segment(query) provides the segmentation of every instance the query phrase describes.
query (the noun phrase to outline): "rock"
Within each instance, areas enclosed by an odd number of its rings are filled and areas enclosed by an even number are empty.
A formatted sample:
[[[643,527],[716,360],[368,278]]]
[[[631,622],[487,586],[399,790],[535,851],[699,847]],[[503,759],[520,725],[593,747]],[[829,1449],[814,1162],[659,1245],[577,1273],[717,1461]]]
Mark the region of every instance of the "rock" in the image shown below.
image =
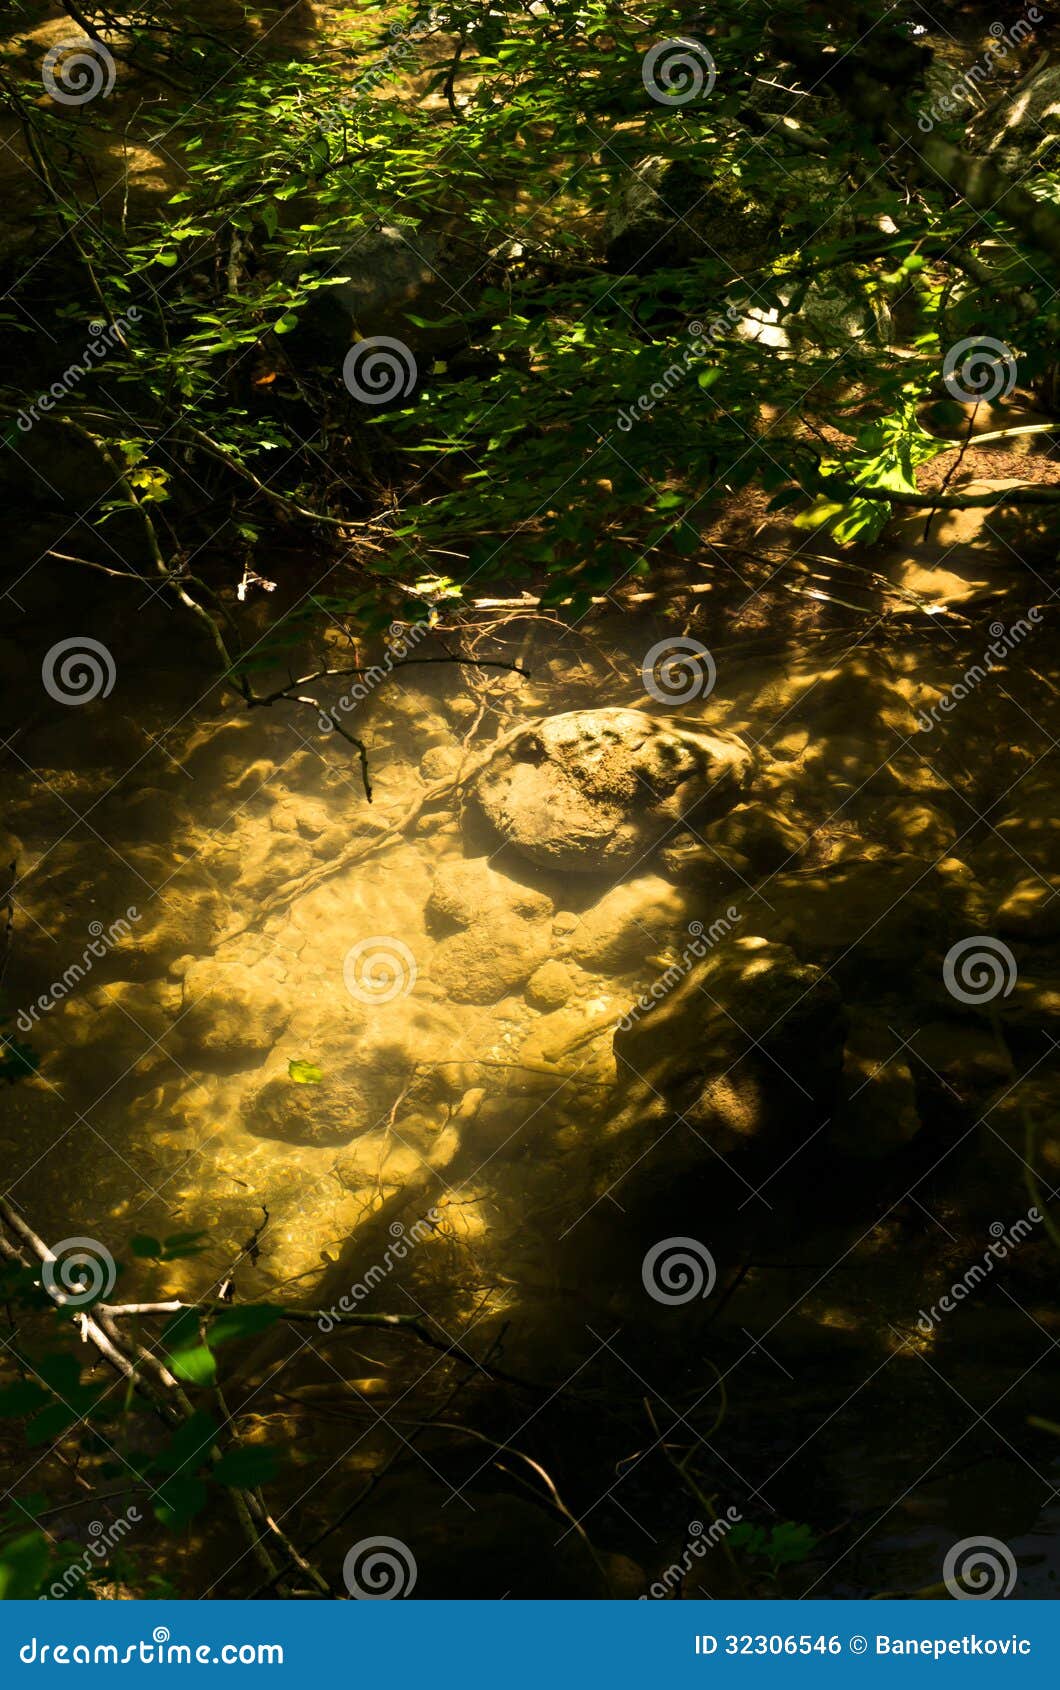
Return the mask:
[[[1040,942],[1057,938],[1060,934],[1060,881],[1054,876],[1047,880],[1035,875],[1022,877],[998,907],[994,928],[1001,936]]]
[[[769,255],[775,235],[775,221],[766,209],[756,209],[728,176],[712,181],[682,161],[651,155],[624,173],[605,221],[604,236],[607,267],[625,273],[680,266],[698,258],[719,255],[737,271],[758,267]]]
[[[890,322],[880,301],[867,293],[863,280],[852,265],[831,269],[825,277],[794,286],[782,284],[775,289],[782,302],[782,309],[752,307],[739,322],[737,331],[743,338],[791,355],[804,346],[827,351],[840,351],[859,341],[883,342]]]
[[[570,969],[564,963],[553,959],[545,962],[534,971],[527,983],[526,996],[533,1006],[546,1011],[559,1008],[566,1004],[574,991],[574,978]]]
[[[703,836],[725,864],[733,859],[742,874],[745,863],[757,874],[772,873],[788,864],[800,853],[809,830],[803,831],[782,812],[759,803],[738,805],[726,816],[706,829]]]
[[[427,924],[435,929],[456,926],[466,928],[492,911],[501,911],[526,921],[543,921],[553,914],[553,904],[548,896],[494,870],[486,858],[463,858],[443,863],[437,871],[427,906]]]
[[[967,865],[955,858],[946,858],[926,868],[922,857],[910,855],[833,864],[818,872],[786,873],[773,878],[764,892],[770,906],[755,910],[757,930],[776,943],[796,945],[804,957],[838,971],[840,979],[860,988],[867,975],[877,993],[882,989],[897,989],[908,995],[919,977],[927,993],[941,985],[942,959],[956,939],[983,929],[985,894]]]
[[[603,973],[620,973],[640,969],[650,953],[665,949],[679,934],[688,920],[687,900],[670,882],[657,875],[647,875],[615,886],[583,915],[569,942],[571,956],[587,970]]]
[[[957,828],[951,819],[939,806],[913,798],[898,798],[881,805],[878,814],[878,825],[883,838],[899,852],[917,852],[932,859],[947,852],[957,838]]]
[[[458,266],[444,239],[420,227],[367,224],[355,230],[347,248],[328,258],[328,273],[340,278],[315,291],[300,312],[301,324],[295,344],[299,349],[314,337],[318,360],[321,346],[341,358],[356,336],[398,338],[416,353],[439,350],[460,338],[459,328],[426,331],[412,322],[411,313],[426,319],[439,319],[451,312],[459,300],[459,282],[475,268],[471,259]]]
[[[460,749],[454,746],[440,745],[428,749],[421,759],[419,772],[425,781],[432,784],[447,778],[455,778],[459,772],[463,759]]]
[[[843,1075],[844,1100],[830,1133],[831,1141],[856,1157],[871,1158],[887,1155],[913,1139],[921,1128],[914,1075],[900,1038],[889,1030],[884,1019],[861,1010],[849,1016]]]
[[[727,1153],[748,1140],[764,1138],[784,1144],[817,1126],[834,1103],[843,1057],[845,1019],[836,986],[817,968],[800,962],[792,950],[757,937],[729,939],[679,979],[665,997],[636,1006],[622,1021],[613,1041],[616,1058],[653,1092],[662,1093],[713,1146]]]
[[[1021,82],[1003,103],[991,102],[986,111],[970,125],[970,135],[976,151],[987,152],[1000,168],[1023,177],[1036,162],[1053,149],[1060,138],[1060,66],[1048,65],[1040,71]]]
[[[649,156],[625,173],[604,221],[605,258],[609,268],[628,273],[683,266],[705,258],[729,269],[723,285],[759,268],[775,254],[778,228],[793,231],[805,224],[807,236],[815,232],[822,203],[840,207],[831,224],[852,228],[852,218],[841,214],[849,193],[842,173],[820,158],[788,160],[773,189],[759,180],[753,197],[733,175],[707,175],[683,159]],[[785,309],[749,307],[718,319],[716,333],[738,334],[784,351],[795,351],[800,343],[837,349],[867,337],[878,338],[885,327],[883,315],[854,266],[846,265],[804,282],[773,287]]]
[[[344,1079],[328,1074],[319,1085],[300,1085],[284,1074],[269,1079],[251,1101],[246,1114],[247,1129],[256,1136],[311,1146],[345,1143],[382,1125],[386,1115],[374,1088],[358,1079]]]
[[[582,872],[614,872],[639,861],[681,822],[694,816],[704,821],[737,801],[751,768],[751,756],[737,738],[689,732],[635,710],[604,709],[566,713],[548,718],[528,728],[492,759],[473,786],[473,800],[498,838],[541,867]]]
[[[430,968],[431,978],[445,987],[448,994],[456,1002],[486,1005],[493,1004],[523,984],[548,956],[551,948],[551,925],[543,921],[528,921],[499,906],[463,930],[444,939],[436,946]]]
[[[453,1017],[440,1007],[409,996],[359,1010],[351,1006],[348,1043],[329,1035],[328,1048],[318,1054],[310,1045],[294,1046],[270,1067],[266,1079],[251,1098],[245,1117],[248,1130],[257,1136],[313,1146],[344,1143],[384,1128],[400,1099],[398,1118],[428,1115],[435,1104],[459,1099],[468,1083],[460,1064],[451,1060],[459,1053],[460,1027]],[[288,1073],[289,1056],[318,1062],[324,1074],[318,1083],[298,1083]]]
[[[275,1044],[291,1016],[289,1007],[268,977],[259,968],[210,960],[194,963],[184,972],[182,1008],[175,1034],[185,1056],[227,1063],[264,1056]]]

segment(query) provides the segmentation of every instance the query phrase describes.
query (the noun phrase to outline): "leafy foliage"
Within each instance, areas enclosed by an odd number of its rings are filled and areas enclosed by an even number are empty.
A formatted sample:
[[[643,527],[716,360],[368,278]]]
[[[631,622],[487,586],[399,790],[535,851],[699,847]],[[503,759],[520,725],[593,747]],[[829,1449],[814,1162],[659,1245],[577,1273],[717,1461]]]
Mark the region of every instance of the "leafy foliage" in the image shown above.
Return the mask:
[[[181,555],[205,541],[247,563],[267,522],[376,520],[391,536],[383,554],[361,559],[380,580],[352,613],[370,626],[376,601],[442,551],[459,582],[527,570],[547,579],[546,597],[582,609],[591,595],[668,557],[697,554],[713,506],[739,489],[759,484],[806,527],[826,527],[841,543],[876,537],[889,507],[851,490],[913,489],[915,470],[943,447],[920,421],[949,346],[984,329],[1018,351],[1024,380],[1051,366],[1057,308],[1034,295],[1041,258],[995,209],[982,215],[925,168],[910,193],[910,148],[896,145],[895,123],[915,137],[927,58],[883,0],[844,16],[789,0],[720,0],[697,30],[718,72],[708,95],[671,106],[649,97],[642,69],[648,47],[688,31],[678,8],[555,0],[546,7],[459,5],[444,14],[407,8],[377,37],[371,14],[348,18],[297,59],[263,49],[238,58],[207,30],[171,37],[149,7],[134,9],[126,58],[140,75],[171,65],[150,123],[185,177],[164,206],[74,221],[72,208],[106,114],[88,106],[80,133],[38,97],[37,66],[11,65],[8,100],[32,133],[45,223],[58,224],[119,338],[54,408],[125,469],[95,520],[167,509]],[[419,351],[420,383],[403,413],[356,403],[341,382],[342,350],[321,327],[366,231],[396,227],[429,256],[436,236],[448,245],[440,310],[408,308],[406,333],[446,347],[441,357]],[[646,164],[665,173],[649,215],[648,250],[622,254],[614,232],[630,195],[653,201]],[[290,650],[302,630],[286,623],[257,665]],[[819,311],[830,289],[845,319],[829,333]],[[1056,178],[1042,170],[1034,191],[1056,195]]]

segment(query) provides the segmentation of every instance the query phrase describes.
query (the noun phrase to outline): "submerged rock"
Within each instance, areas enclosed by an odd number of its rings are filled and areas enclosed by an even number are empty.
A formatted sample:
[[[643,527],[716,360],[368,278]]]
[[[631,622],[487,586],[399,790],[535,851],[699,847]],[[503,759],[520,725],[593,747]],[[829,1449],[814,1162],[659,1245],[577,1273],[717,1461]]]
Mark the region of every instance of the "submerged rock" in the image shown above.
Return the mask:
[[[637,1082],[664,1096],[713,1148],[726,1153],[753,1139],[784,1143],[817,1125],[834,1103],[843,1062],[845,1018],[837,988],[820,969],[800,962],[791,949],[754,937],[731,939],[681,979],[664,998],[643,1000],[628,1013],[614,1037],[615,1054]]]
[[[663,949],[677,937],[687,920],[688,912],[686,899],[670,882],[657,875],[646,875],[622,883],[612,889],[583,915],[569,942],[571,956],[587,969],[599,972],[624,972],[638,968],[649,954]]]
[[[290,1018],[290,1009],[270,979],[259,969],[240,964],[228,964],[210,959],[194,963],[184,972],[182,1006],[175,1033],[184,1054],[194,1065],[196,1060],[234,1062],[262,1056],[272,1048]]]
[[[491,760],[474,785],[473,799],[499,841],[510,845],[531,861],[550,869],[609,873],[632,865],[664,840],[684,820],[721,814],[738,801],[751,768],[751,755],[736,737],[686,731],[636,710],[604,709],[564,713],[531,725]]]

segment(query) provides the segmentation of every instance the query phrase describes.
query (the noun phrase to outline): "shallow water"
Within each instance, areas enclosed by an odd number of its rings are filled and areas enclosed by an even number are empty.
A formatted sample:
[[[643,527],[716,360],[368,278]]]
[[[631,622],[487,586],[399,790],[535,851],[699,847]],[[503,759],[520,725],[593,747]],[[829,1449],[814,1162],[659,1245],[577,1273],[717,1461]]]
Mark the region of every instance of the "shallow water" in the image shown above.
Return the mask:
[[[56,629],[30,609],[10,671],[32,705],[7,759],[5,815],[20,873],[7,994],[42,1068],[2,1100],[12,1195],[47,1239],[91,1235],[123,1264],[126,1291],[200,1296],[233,1277],[237,1296],[420,1315],[518,1383],[469,1381],[466,1368],[390,1336],[286,1328],[246,1361],[246,1407],[296,1449],[282,1486],[292,1522],[322,1531],[369,1486],[353,1522],[415,1543],[422,1595],[638,1594],[683,1555],[685,1597],[760,1591],[838,1596],[935,1586],[954,1540],[987,1535],[1007,1542],[1019,1564],[1017,1595],[1051,1595],[1056,1566],[1056,1441],[1026,1417],[1055,1417],[1055,1258],[1039,1227],[926,1335],[916,1322],[1028,1208],[1027,1146],[1048,1190],[1060,1151],[1045,1105],[1059,1000],[1050,766],[1058,710],[1042,642],[1014,652],[927,732],[917,718],[966,671],[990,633],[873,635],[824,624],[812,639],[720,641],[714,688],[669,708],[645,696],[641,659],[675,625],[646,615],[596,620],[575,631],[529,617],[474,650],[527,664],[531,677],[443,664],[399,670],[352,719],[369,746],[375,803],[366,805],[351,749],[292,706],[241,716],[186,669],[181,636],[160,619],[151,669],[132,667],[130,633],[89,602],[77,626],[113,648],[119,677],[111,696],[71,709],[40,695],[39,664]],[[737,735],[757,761],[740,830],[723,818],[616,873],[549,872],[502,848],[458,790],[440,793],[403,832],[409,809],[519,724],[573,709],[648,708],[677,727]],[[689,927],[733,912],[709,953],[720,966],[727,946],[783,945],[834,983],[847,1018],[846,1065],[836,1107],[784,1134],[784,1075],[758,1040],[716,1104],[732,1135],[687,1129],[664,1086],[641,1091],[611,1048],[617,1024],[687,946]],[[805,1524],[816,1541],[789,1567],[720,1547],[689,1557],[705,1504],[763,1526]],[[641,1264],[654,1241],[687,1236],[709,1249],[718,1277],[710,1296],[673,1307],[646,1297]],[[941,973],[951,946],[977,933],[1003,939],[1018,966],[1011,992],[988,1005],[955,1001]],[[132,1259],[129,1237],[204,1228],[206,1251],[161,1270]],[[467,910],[439,914],[437,886],[468,858]],[[204,1543],[194,1573],[204,1588],[229,1565],[221,1546]],[[721,1046],[734,1035],[731,999],[714,1004]],[[310,1429],[286,1387],[319,1405]],[[321,1550],[342,1566],[343,1532]]]

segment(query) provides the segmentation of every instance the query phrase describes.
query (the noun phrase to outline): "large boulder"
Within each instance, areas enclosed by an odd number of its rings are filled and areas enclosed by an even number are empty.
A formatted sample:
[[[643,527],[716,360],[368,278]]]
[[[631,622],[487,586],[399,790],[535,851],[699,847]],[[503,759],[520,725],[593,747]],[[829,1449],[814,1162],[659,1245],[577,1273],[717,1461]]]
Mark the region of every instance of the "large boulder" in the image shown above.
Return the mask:
[[[843,174],[821,158],[788,159],[772,183],[757,181],[753,193],[733,173],[710,173],[682,159],[648,156],[624,173],[604,220],[605,259],[610,268],[622,272],[648,272],[707,260],[718,265],[722,281],[733,286],[776,255],[778,238],[786,235],[795,244],[800,230],[810,239],[818,229],[821,205],[833,206],[832,234],[853,233],[853,214],[842,211],[850,193]],[[803,347],[837,350],[864,339],[880,340],[887,333],[878,298],[870,294],[854,266],[847,265],[793,283],[777,284],[771,291],[771,303],[748,303],[742,308],[734,295],[730,311],[714,320],[707,332],[713,337],[734,332],[790,355]]]
[[[431,962],[430,977],[455,1002],[482,1005],[495,1004],[522,985],[549,956],[552,936],[550,923],[529,922],[513,914],[497,909],[469,925],[466,929],[442,940],[436,948]]]
[[[347,246],[329,259],[327,274],[334,278],[314,292],[301,312],[298,345],[313,339],[319,351],[340,355],[356,337],[388,336],[400,339],[416,353],[435,353],[460,338],[459,326],[426,330],[412,318],[443,320],[460,304],[459,284],[475,266],[466,260],[462,268],[444,237],[432,231],[410,225],[365,224],[353,230]]]
[[[1004,169],[1023,176],[1048,155],[1060,137],[1060,65],[1048,65],[1019,84],[1004,101],[994,101],[969,125],[969,139],[975,151],[988,154]]]
[[[751,755],[736,737],[690,732],[636,710],[603,709],[560,714],[529,726],[491,760],[476,781],[471,798],[498,839],[541,867],[559,871],[614,872],[630,867],[659,845],[680,823],[721,815],[739,800],[751,768]]]
[[[682,161],[651,155],[624,172],[604,222],[605,258],[610,269],[627,272],[682,266],[697,259],[721,257],[733,267],[734,275],[765,261],[776,224],[766,208],[755,207],[726,176],[711,182]]]

